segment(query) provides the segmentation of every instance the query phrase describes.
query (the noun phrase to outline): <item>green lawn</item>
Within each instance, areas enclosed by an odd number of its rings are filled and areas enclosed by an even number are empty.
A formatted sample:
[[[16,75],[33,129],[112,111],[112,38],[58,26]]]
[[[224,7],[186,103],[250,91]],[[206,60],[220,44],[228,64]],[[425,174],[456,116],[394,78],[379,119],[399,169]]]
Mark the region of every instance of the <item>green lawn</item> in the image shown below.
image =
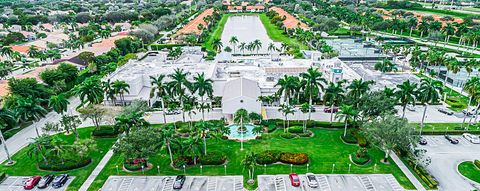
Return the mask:
[[[480,169],[476,167],[472,161],[465,161],[467,162],[462,162],[459,166],[458,164],[458,169],[461,174],[469,179],[478,183],[480,183]]]
[[[265,13],[260,13],[262,14],[258,14],[258,15],[266,30],[268,35],[272,40],[282,42],[287,44],[291,46],[296,45],[300,47],[300,49],[306,50],[310,48],[306,45],[293,38],[288,37],[286,34],[283,34],[284,31],[275,25],[269,22],[271,21]]]
[[[10,166],[0,165],[0,171],[4,172],[10,176],[24,176],[41,175],[52,174],[59,175],[57,174],[67,173],[71,176],[75,176],[76,177],[69,186],[67,190],[78,190],[86,179],[90,174],[102,158],[115,142],[116,138],[103,138],[101,139],[95,139],[96,141],[97,147],[96,151],[91,154],[92,159],[92,163],[85,167],[79,169],[67,171],[58,172],[48,171],[44,171],[37,168],[37,164],[35,160],[29,157],[27,153],[28,148],[25,148],[16,153],[12,158],[17,162],[14,166]],[[94,128],[90,127],[88,128],[84,128],[78,129],[80,139],[91,138],[91,133]],[[56,135],[69,143],[73,143],[75,138],[73,134],[69,135],[60,134]]]
[[[304,152],[309,155],[310,162],[309,171],[316,173],[332,173],[332,165],[335,164],[335,169],[333,173],[348,173],[348,165],[350,164],[349,155],[357,150],[358,146],[345,144],[340,140],[340,136],[344,132],[340,129],[326,129],[317,128],[311,129],[315,135],[313,138],[306,138],[284,139],[279,136],[281,129],[271,134],[265,134],[261,140],[252,140],[244,143],[245,150],[240,151],[240,143],[229,140],[217,140],[209,139],[207,142],[207,150],[223,152],[228,156],[227,171],[227,175],[243,175],[246,177],[247,172],[242,170],[241,162],[247,152],[259,152],[272,149],[281,151]],[[379,162],[385,154],[377,149],[372,148],[368,151],[374,161],[363,167],[352,165],[350,173],[356,174],[379,173],[390,173],[394,175],[403,187],[407,189],[414,189],[414,187],[393,161],[388,165]],[[122,156],[115,154],[102,171],[89,189],[90,190],[97,190],[102,187],[109,175],[142,175],[141,172],[132,173],[121,171],[124,160]],[[182,174],[184,170],[176,170],[169,165],[170,162],[165,147],[155,156],[150,158],[149,162],[156,166],[160,166],[160,175],[175,175]],[[266,167],[266,174],[283,174],[290,173],[290,165],[274,164]],[[224,175],[224,166],[203,166],[203,175]],[[193,166],[186,169],[186,175],[201,175],[199,166]],[[301,166],[294,166],[293,171],[300,173],[306,173],[306,165]],[[159,175],[158,170],[154,168],[149,170],[145,171],[145,175]],[[264,174],[264,167],[260,166],[256,168],[256,174]],[[374,173],[374,164],[377,164],[376,168]],[[120,169],[117,173],[116,165]]]
[[[214,39],[220,39],[226,22],[231,14],[223,14],[223,15],[213,31],[206,42],[204,42],[203,46],[208,50],[214,51],[213,48],[213,43]]]
[[[452,131],[456,129],[454,128],[458,128],[463,124],[459,123],[425,123],[424,126],[423,131],[447,131],[445,130]],[[470,128],[470,130],[477,130],[480,128],[477,126],[471,125]],[[415,127],[419,130],[420,128],[420,124],[416,122]],[[465,127],[468,126],[468,118],[466,122],[464,125]]]

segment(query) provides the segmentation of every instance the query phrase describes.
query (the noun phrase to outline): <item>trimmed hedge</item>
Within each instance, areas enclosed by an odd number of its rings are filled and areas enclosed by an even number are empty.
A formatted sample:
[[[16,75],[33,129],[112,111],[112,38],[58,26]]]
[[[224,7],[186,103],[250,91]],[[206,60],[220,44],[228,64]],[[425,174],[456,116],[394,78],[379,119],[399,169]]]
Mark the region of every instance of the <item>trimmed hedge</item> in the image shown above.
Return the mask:
[[[440,130],[436,131],[422,131],[422,135],[445,135],[445,133],[452,135],[462,135],[464,133],[468,133],[473,134],[480,135],[480,130],[455,130],[443,131]]]
[[[98,129],[96,129],[92,131],[92,135],[95,137],[115,137],[120,133],[119,129],[111,126],[102,126]]]
[[[421,165],[417,165],[415,169],[415,164],[411,160],[407,160],[407,163],[414,171],[429,187],[429,188],[433,189],[437,189],[438,185],[438,183]]]
[[[75,161],[69,160],[65,160],[63,164],[59,161],[49,161],[49,163],[47,164],[43,162],[43,161],[38,164],[38,166],[41,170],[56,171],[66,171],[81,168],[89,165],[92,161],[91,157],[86,159]]]
[[[212,151],[214,152],[208,152],[206,156],[202,156],[200,159],[200,163],[203,165],[220,165],[224,164],[227,158],[225,154],[220,152]]]
[[[152,51],[153,50],[158,50],[167,49],[171,49],[175,47],[181,47],[186,45],[178,44],[152,44],[150,46]]]
[[[363,147],[367,147],[368,145],[367,139],[366,139],[364,135],[363,135],[357,131],[352,132],[353,135],[356,139],[359,145],[359,146]]]
[[[292,139],[296,137],[296,135],[291,133],[282,133],[281,132],[280,137],[287,139]]]
[[[361,157],[356,157],[358,156],[354,153],[355,154],[351,154],[351,156],[352,162],[358,165],[364,165],[368,163],[371,159],[371,158],[367,153],[365,156]]]
[[[282,152],[277,150],[268,150],[257,154],[256,158],[256,162],[261,165],[266,164],[272,164],[278,162],[289,164],[302,165],[308,163],[308,154],[304,153]]]
[[[297,134],[301,137],[311,137],[313,134],[313,132],[308,130],[304,133]]]
[[[346,143],[353,144],[357,144],[358,142],[356,137],[351,133],[347,133],[346,136],[343,136],[342,134],[341,139]]]

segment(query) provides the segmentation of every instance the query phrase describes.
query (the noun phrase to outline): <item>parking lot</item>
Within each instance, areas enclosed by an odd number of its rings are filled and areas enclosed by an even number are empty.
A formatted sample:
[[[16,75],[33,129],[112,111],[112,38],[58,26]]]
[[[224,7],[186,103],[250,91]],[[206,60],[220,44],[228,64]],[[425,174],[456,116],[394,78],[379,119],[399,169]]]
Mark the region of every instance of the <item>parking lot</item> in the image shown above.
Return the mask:
[[[307,185],[307,180],[305,174],[299,175],[301,183],[299,187],[293,187],[288,176],[289,175],[262,175],[258,176],[258,191],[291,191],[295,190],[302,191],[362,191],[372,191],[376,190],[381,191],[397,191],[404,190],[391,174],[378,174],[358,175],[344,174],[346,175],[338,174],[315,174],[320,186],[316,188],[312,188]]]
[[[442,136],[423,136],[427,141],[427,145],[418,147],[427,150],[426,155],[431,158],[431,164],[426,168],[439,182],[439,190],[470,191],[476,189],[480,189],[480,185],[471,183],[470,181],[464,179],[457,171],[457,166],[462,162],[476,160],[480,159],[480,144],[473,144],[465,139],[461,136],[451,136],[459,140],[459,144],[452,144]]]
[[[22,191],[24,190],[23,185],[24,180],[28,179],[29,177],[9,176],[1,183],[0,184],[0,190],[3,191]],[[68,181],[66,183],[63,187],[56,189],[50,186],[44,189],[40,189],[36,188],[32,189],[33,190],[52,191],[50,190],[61,191],[66,190],[66,189],[70,183],[71,183],[74,178],[75,177],[69,177]]]
[[[148,191],[146,190],[155,191],[172,191],[175,178],[175,176],[110,176],[104,185],[101,190],[104,191]],[[186,176],[185,182],[181,191],[243,191],[243,176]]]

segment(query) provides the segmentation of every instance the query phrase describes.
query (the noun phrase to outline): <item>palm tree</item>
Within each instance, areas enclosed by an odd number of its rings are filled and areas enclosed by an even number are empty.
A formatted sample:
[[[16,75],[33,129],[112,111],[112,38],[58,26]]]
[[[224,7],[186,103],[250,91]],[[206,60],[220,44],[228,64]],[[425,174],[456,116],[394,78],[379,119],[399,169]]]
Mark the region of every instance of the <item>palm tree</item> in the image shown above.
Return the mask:
[[[304,87],[303,89],[308,93],[309,97],[309,103],[310,107],[313,107],[313,95],[319,95],[317,94],[324,91],[324,86],[327,82],[325,78],[323,78],[323,73],[319,72],[317,68],[310,67],[305,73],[301,73],[300,76],[301,77],[305,80]],[[311,108],[309,108],[308,113],[308,120],[312,119],[311,118]]]
[[[98,104],[102,102],[103,101],[104,93],[101,83],[98,77],[89,77],[80,84],[76,86],[75,87],[73,91],[80,99],[82,101],[82,105],[88,102],[90,104]]]
[[[33,141],[30,143],[28,152],[26,153],[30,156],[28,157],[32,157],[35,155],[37,161],[38,163],[38,157],[39,155],[43,157],[42,158],[45,164],[48,164],[48,160],[45,153],[48,148],[52,146],[50,144],[52,139],[51,136],[47,135],[43,135],[41,136],[36,138],[32,138]]]
[[[338,120],[344,119],[344,132],[343,136],[345,137],[346,135],[348,123],[348,121],[353,119],[354,116],[358,115],[359,112],[358,111],[354,109],[352,105],[343,105],[340,107],[340,111],[336,113],[336,118],[340,119]]]
[[[112,104],[115,105],[116,101],[115,91],[114,90],[112,86],[114,84],[111,81],[111,79],[106,80],[108,81],[102,81],[102,88],[105,93],[106,101],[111,100]]]
[[[430,78],[423,78],[422,80],[421,78],[421,83],[418,92],[419,101],[421,101],[424,105],[424,111],[422,117],[420,135],[421,135],[424,126],[424,122],[427,109],[429,103],[432,104],[438,101],[440,96],[439,93],[443,91],[441,82],[434,80]]]
[[[184,91],[187,89],[191,90],[191,83],[187,80],[187,76],[191,73],[187,72],[184,72],[184,70],[179,68],[176,69],[175,69],[173,74],[167,75],[172,79],[169,83],[168,81],[168,86],[171,91],[171,95],[178,97],[178,98],[180,102],[180,107],[184,109],[184,102],[183,98],[184,98],[186,92]],[[182,110],[183,122],[185,122],[185,114]]]
[[[262,46],[262,44],[260,40],[257,39],[253,41],[252,44],[252,48],[256,50],[257,53],[257,55],[259,50]]]
[[[11,47],[10,47],[5,46],[1,48],[0,51],[0,55],[4,56],[5,57],[11,58],[11,57],[13,53],[13,51]]]
[[[234,51],[234,55],[236,52],[236,47],[238,42],[239,42],[237,37],[236,36],[232,36],[229,41],[229,43],[233,45]]]
[[[166,125],[161,131],[162,137],[164,142],[167,147],[168,150],[171,163],[172,165],[173,163],[173,156],[171,147],[171,143],[174,138],[175,140],[175,131],[173,127],[171,126]]]
[[[328,86],[325,91],[324,100],[325,103],[329,103],[330,105],[330,110],[331,114],[330,119],[330,123],[334,122],[333,121],[333,113],[335,103],[337,103],[341,101],[345,96],[344,94],[345,90],[344,91],[343,85],[344,81],[339,81],[336,83],[330,82]]]
[[[52,96],[49,98],[48,107],[52,108],[53,110],[59,114],[62,114],[67,111],[69,102],[65,95],[66,94],[60,93],[62,94]]]
[[[283,124],[284,128],[284,132],[286,133],[287,132],[287,128],[289,127],[288,115],[290,114],[294,114],[294,112],[293,107],[288,104],[281,104],[279,109],[277,110],[283,113],[285,119],[284,120]],[[284,124],[287,122],[287,125]]]
[[[271,54],[272,52],[277,50],[277,49],[273,43],[269,43],[268,48],[268,52],[269,50]]]
[[[256,161],[256,156],[253,152],[249,152],[242,161],[241,163],[242,163],[244,169],[248,169],[248,171],[249,181],[253,179],[254,177],[254,172]]]
[[[201,155],[202,145],[199,140],[201,138],[192,134],[191,134],[188,138],[184,140],[183,144],[188,146],[187,147],[185,150],[185,152],[190,153],[190,154],[194,159],[194,163],[196,166],[197,160],[197,155]]]
[[[245,123],[249,123],[250,121],[249,114],[248,116],[248,111],[242,108],[238,110],[237,110],[234,115],[234,121],[236,124],[240,124],[240,127],[238,131],[240,131],[241,137],[241,150],[243,150],[243,135],[246,130],[244,126]]]
[[[402,84],[396,85],[397,89],[395,92],[395,94],[397,98],[400,102],[403,108],[402,111],[403,111],[402,118],[406,117],[405,116],[405,112],[407,104],[412,103],[410,104],[415,104],[417,92],[417,84],[415,83],[411,83],[410,80],[406,80],[408,81],[404,81]]]
[[[215,38],[212,43],[213,48],[216,52],[220,52],[222,50],[223,44],[220,39],[216,38]]]
[[[379,62],[374,65],[374,69],[382,72],[382,74],[386,72],[388,72],[397,71],[398,69],[394,63],[386,59],[382,60],[384,61]]]
[[[40,137],[40,134],[37,127],[36,122],[42,118],[44,117],[47,112],[40,104],[38,99],[26,98],[22,99],[17,100],[16,114],[19,119],[20,120],[24,122],[31,120],[33,120],[33,121],[37,136]]]
[[[240,43],[240,45],[238,47],[240,51],[242,51],[243,56],[245,53],[245,49],[247,48],[247,44],[244,42]]]
[[[212,128],[213,124],[207,121],[205,121],[201,120],[201,121],[195,124],[195,131],[193,131],[199,134],[199,135],[203,140],[204,150],[204,154],[207,155],[207,146],[206,137],[217,137],[215,133]]]
[[[195,113],[193,105],[189,103],[185,103],[183,108],[181,109],[188,114],[189,118],[189,126],[191,130],[193,125],[192,114],[196,114],[196,111]]]
[[[125,105],[124,95],[125,93],[129,93],[129,87],[131,86],[124,81],[122,80],[116,80],[115,82],[114,80],[112,87],[115,93],[119,94],[119,96],[123,105]]]
[[[37,47],[33,45],[29,47],[28,52],[28,56],[32,58],[36,58],[38,56],[39,52],[37,48],[35,48]]]
[[[347,94],[347,96],[351,97],[354,100],[359,100],[360,98],[370,90],[370,87],[368,87],[376,82],[370,80],[368,81],[363,81],[363,79],[354,79],[351,83],[347,88],[349,90]],[[356,108],[358,108],[358,104],[359,102],[357,101],[356,106]]]
[[[163,112],[162,112],[165,125],[167,123],[166,118],[166,114],[165,99],[168,93],[167,94],[168,87],[164,81],[165,75],[161,74],[158,77],[150,76],[150,79],[152,88],[150,94],[150,98],[153,98],[154,96],[161,99],[160,100],[162,109]]]
[[[7,156],[8,164],[13,164],[14,162],[11,158],[10,154],[7,147],[7,144],[3,135],[2,130],[8,126],[15,126],[17,123],[17,121],[15,117],[15,113],[12,111],[8,110],[4,108],[0,108],[0,142],[3,146],[6,154]]]
[[[304,115],[303,126],[303,131],[305,134],[307,121],[306,113],[310,113],[311,109],[312,108],[310,104],[306,103],[305,103],[301,105],[300,110]]]
[[[274,87],[280,86],[280,88],[278,89],[276,94],[279,95],[284,94],[284,101],[288,104],[290,104],[290,96],[292,96],[298,86],[296,85],[298,85],[295,77],[293,76],[284,75],[284,77],[279,79],[277,83],[276,83]]]
[[[472,77],[466,82],[464,88],[467,93],[468,93],[470,97],[469,102],[467,106],[467,111],[468,109],[468,108],[474,100],[475,101],[476,101],[478,105],[476,106],[475,115],[476,116],[477,116],[478,110],[478,108],[480,108],[480,85],[480,77]],[[469,126],[470,126],[471,120],[470,118]]]
[[[281,43],[281,50],[284,52],[288,51],[289,47],[289,45],[285,43]]]
[[[195,93],[196,91],[200,97],[202,105],[203,103],[204,105],[204,97],[206,94],[209,98],[213,97],[213,81],[210,79],[206,79],[204,73],[199,74],[199,73],[196,74],[198,75],[194,77],[193,88],[193,92]],[[206,108],[202,107],[201,106],[202,118],[204,120],[205,120],[204,109]]]

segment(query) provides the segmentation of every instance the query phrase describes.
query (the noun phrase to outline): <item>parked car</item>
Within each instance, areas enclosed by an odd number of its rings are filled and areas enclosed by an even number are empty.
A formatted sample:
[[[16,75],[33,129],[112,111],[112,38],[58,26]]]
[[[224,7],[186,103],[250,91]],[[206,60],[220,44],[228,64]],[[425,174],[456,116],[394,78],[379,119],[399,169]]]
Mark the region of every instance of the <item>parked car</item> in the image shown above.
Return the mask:
[[[55,188],[59,188],[61,187],[67,182],[68,178],[69,175],[67,174],[62,174],[58,176],[56,176],[52,182],[52,187]]]
[[[311,112],[316,112],[315,106],[314,108],[312,105],[311,110]]]
[[[408,104],[406,108],[410,111],[416,111],[415,106],[410,104],[409,105]]]
[[[51,175],[46,175],[42,177],[37,186],[37,188],[41,189],[46,188],[47,188],[52,181],[53,181],[54,177],[54,175],[50,174]]]
[[[427,145],[427,140],[422,137],[423,138],[420,138],[419,144],[422,145]]]
[[[332,113],[332,108],[328,107],[327,107],[325,109],[324,107],[324,112],[327,113]],[[333,107],[333,113],[334,113],[338,112],[338,107]]]
[[[312,173],[308,173],[306,174],[308,186],[312,188],[317,188],[319,184],[317,179],[315,175]]]
[[[453,115],[453,111],[451,111],[445,108],[439,108],[438,111],[445,114],[449,115]]]
[[[29,190],[34,188],[38,183],[41,178],[41,176],[33,176],[29,178],[24,181],[24,189]]]
[[[460,142],[458,140],[448,135],[445,135],[445,139],[447,139],[450,143],[454,144],[458,144]]]
[[[466,139],[472,143],[476,144],[480,144],[480,140],[479,136],[476,136],[469,133],[464,133],[462,136]]]
[[[168,110],[164,113],[167,115],[177,115],[181,113],[179,110]]]
[[[299,176],[295,173],[290,173],[289,176],[289,178],[291,182],[292,186],[298,187],[299,185],[300,187],[300,181]]]
[[[176,189],[182,189],[184,183],[186,179],[187,178],[183,175],[178,175],[175,179],[175,181],[173,185],[173,188]]]

